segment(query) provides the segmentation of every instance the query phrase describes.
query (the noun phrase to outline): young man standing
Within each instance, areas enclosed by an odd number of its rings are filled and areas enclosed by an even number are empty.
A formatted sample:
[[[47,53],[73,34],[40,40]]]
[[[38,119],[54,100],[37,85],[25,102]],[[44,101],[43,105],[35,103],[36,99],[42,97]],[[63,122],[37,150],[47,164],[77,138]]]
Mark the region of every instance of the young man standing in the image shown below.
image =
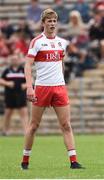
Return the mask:
[[[22,169],[28,169],[29,162],[29,158],[31,151],[33,143],[35,133],[38,127],[42,117],[42,115],[44,111],[47,106],[53,106],[58,118],[62,131],[64,139],[64,142],[66,146],[71,164],[70,168],[74,169],[78,169],[83,167],[78,163],[76,153],[73,134],[70,122],[70,110],[69,101],[65,84],[63,74],[63,70],[62,61],[64,57],[64,52],[67,46],[68,46],[68,42],[65,40],[56,36],[57,18],[58,18],[56,12],[51,9],[47,9],[42,12],[41,18],[42,24],[44,28],[44,32],[42,34],[35,38],[31,41],[28,53],[26,60],[25,69],[25,74],[27,86],[27,96],[28,100],[33,102],[32,107],[32,115],[27,132],[25,139],[25,144],[23,153],[23,157],[21,165]],[[37,75],[35,83],[35,93],[32,84],[32,78],[31,69],[34,62],[35,62],[36,69]]]
[[[13,113],[15,109],[19,111],[18,112],[20,116],[21,121],[23,126],[24,134],[26,133],[28,121],[28,111],[26,97],[26,82],[24,73],[24,69],[22,65],[21,66],[21,61],[17,54],[13,54],[11,57],[10,62],[10,64],[3,72],[0,79],[0,85],[5,87],[4,96],[5,108],[4,119],[3,126],[3,130],[2,135],[7,136],[5,135],[10,135],[10,131],[9,130],[11,118]]]

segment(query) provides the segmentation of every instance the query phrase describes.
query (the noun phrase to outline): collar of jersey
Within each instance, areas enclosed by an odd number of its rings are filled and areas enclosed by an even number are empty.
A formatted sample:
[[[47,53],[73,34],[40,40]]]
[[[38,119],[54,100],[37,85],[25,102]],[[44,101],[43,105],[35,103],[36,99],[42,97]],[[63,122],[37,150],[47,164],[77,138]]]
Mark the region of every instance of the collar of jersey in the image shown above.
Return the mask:
[[[47,37],[44,32],[41,34],[44,34],[42,35],[48,39],[55,39],[56,37],[57,36],[51,37]]]

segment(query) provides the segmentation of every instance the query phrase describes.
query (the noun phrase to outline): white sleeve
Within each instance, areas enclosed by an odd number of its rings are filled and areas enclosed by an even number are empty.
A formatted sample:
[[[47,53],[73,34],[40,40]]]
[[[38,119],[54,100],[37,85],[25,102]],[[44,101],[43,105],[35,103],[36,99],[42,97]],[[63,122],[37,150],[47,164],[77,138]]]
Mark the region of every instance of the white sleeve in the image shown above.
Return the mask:
[[[66,50],[67,46],[71,45],[70,44],[70,41],[63,39],[63,49]]]
[[[65,50],[67,47],[68,46],[70,45],[70,41],[66,40],[64,41],[66,41],[65,44]]]
[[[27,56],[30,57],[34,57],[35,59],[36,54],[37,56],[38,50],[37,45],[37,41],[36,41],[33,39],[30,43],[30,44]]]

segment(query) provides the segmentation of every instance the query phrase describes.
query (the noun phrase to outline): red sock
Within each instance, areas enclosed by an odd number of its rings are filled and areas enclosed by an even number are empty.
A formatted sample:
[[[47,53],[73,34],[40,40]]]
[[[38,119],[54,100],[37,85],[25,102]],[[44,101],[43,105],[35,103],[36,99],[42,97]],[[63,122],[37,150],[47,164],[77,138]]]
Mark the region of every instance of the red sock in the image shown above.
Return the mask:
[[[76,150],[72,149],[73,150],[69,150],[68,153],[69,158],[71,163],[73,162],[77,162]]]
[[[77,162],[77,159],[76,155],[72,155],[71,157],[70,155],[70,162]]]
[[[21,162],[28,163],[29,161],[29,156],[25,156],[24,154],[23,159],[23,161]]]
[[[23,158],[22,162],[27,163],[29,163],[29,159],[31,151],[32,150],[24,150],[23,153]]]

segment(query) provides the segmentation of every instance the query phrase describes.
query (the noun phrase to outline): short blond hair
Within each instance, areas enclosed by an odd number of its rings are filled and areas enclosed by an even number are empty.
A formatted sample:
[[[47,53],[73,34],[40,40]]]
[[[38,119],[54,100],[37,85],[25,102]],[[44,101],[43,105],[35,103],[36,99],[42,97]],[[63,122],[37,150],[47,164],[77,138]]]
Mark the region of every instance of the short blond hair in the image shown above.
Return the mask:
[[[41,15],[41,21],[44,22],[46,18],[50,19],[52,17],[56,18],[57,19],[58,19],[58,15],[57,14],[53,9],[49,8],[45,10],[44,10]]]

